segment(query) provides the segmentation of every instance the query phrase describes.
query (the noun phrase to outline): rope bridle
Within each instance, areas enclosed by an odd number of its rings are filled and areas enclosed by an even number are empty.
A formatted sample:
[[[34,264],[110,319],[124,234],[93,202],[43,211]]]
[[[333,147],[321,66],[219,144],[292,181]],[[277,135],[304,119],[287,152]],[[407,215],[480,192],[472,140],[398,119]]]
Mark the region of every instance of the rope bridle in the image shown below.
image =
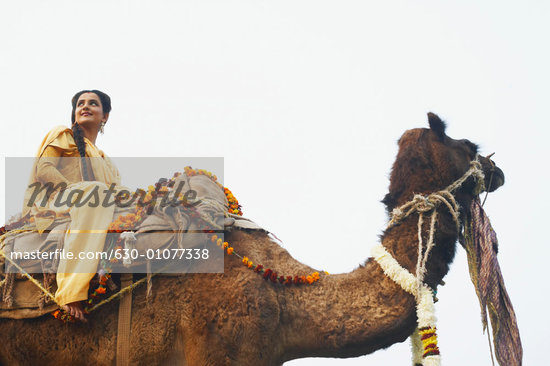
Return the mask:
[[[444,189],[430,194],[426,196],[419,194],[415,194],[412,200],[392,210],[392,216],[387,228],[388,229],[393,227],[400,223],[412,214],[417,212],[419,216],[418,221],[418,256],[416,268],[417,287],[420,288],[424,278],[426,270],[426,264],[430,253],[434,246],[435,225],[437,220],[438,213],[437,208],[443,204],[447,208],[453,219],[456,225],[457,233],[460,232],[459,206],[453,194],[469,177],[474,176],[476,179],[476,186],[473,194],[477,194],[485,188],[484,181],[484,176],[478,154],[475,159],[471,160],[469,169],[463,175]],[[431,212],[429,233],[425,251],[423,242],[422,229],[424,222],[424,215],[429,213]]]
[[[453,193],[470,177],[476,177],[476,185],[472,193],[479,194],[484,188],[484,176],[478,154],[475,159],[471,161],[469,169],[458,179],[444,189],[425,196],[416,193],[412,200],[392,210],[391,219],[387,226],[387,230],[397,225],[414,213],[418,212],[418,255],[416,267],[416,275],[412,274],[400,265],[394,257],[380,244],[373,249],[373,256],[387,276],[402,287],[405,291],[415,296],[418,322],[418,329],[410,336],[413,344],[413,364],[436,365],[440,364],[439,350],[437,345],[435,309],[432,290],[424,281],[429,255],[434,246],[435,226],[437,221],[438,209],[441,205],[445,206],[451,215],[456,225],[457,233],[460,233],[461,225],[459,215],[460,208]],[[422,232],[424,218],[431,211],[428,240],[424,249]]]

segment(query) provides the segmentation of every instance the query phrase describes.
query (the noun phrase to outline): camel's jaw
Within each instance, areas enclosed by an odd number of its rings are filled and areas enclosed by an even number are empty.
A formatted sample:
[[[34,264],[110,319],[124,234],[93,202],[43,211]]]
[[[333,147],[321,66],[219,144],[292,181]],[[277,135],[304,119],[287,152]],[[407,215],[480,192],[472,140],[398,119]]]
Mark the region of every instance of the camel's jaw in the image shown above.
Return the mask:
[[[488,192],[492,192],[504,185],[505,181],[504,173],[501,169],[497,167],[495,163],[489,158],[480,156],[479,160],[482,166],[482,169],[485,176],[485,187]]]

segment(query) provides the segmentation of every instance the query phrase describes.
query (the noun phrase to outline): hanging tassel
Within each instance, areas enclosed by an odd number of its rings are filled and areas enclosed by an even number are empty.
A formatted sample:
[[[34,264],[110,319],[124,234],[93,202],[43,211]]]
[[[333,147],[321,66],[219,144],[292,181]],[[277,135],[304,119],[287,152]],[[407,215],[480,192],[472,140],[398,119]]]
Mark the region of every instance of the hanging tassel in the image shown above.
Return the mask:
[[[54,283],[56,280],[56,273],[44,273],[43,276],[43,285],[45,289],[51,292],[52,287]],[[39,309],[43,309],[45,305],[47,305],[50,300],[51,302],[51,300],[46,294],[42,293],[39,299],[38,305]]]
[[[3,293],[3,300],[7,305],[8,307],[12,307],[14,302],[13,293],[15,277],[15,273],[6,273],[5,284],[4,282]]]

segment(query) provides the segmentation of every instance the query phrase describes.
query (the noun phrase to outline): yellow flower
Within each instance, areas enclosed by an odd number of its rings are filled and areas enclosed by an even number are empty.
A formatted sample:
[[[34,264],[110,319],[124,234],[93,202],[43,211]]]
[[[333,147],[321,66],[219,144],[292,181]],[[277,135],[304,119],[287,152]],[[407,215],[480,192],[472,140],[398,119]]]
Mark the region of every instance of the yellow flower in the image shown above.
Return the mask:
[[[226,247],[227,249],[229,245],[228,242],[224,242],[223,245],[224,250]]]
[[[242,260],[242,263],[247,264],[248,262],[248,257],[244,256]]]
[[[227,254],[230,255],[233,253],[234,249],[233,247],[229,247],[228,249],[227,247]]]

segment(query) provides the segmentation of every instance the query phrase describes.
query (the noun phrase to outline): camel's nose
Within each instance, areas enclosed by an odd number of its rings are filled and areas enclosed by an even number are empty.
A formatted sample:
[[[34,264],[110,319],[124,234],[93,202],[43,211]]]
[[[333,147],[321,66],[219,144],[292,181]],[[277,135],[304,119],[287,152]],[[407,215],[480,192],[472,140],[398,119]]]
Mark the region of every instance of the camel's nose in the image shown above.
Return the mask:
[[[490,158],[494,153],[486,157],[479,156],[479,158],[485,177],[485,184],[487,192],[492,192],[499,188],[505,183],[505,179],[503,171],[499,168],[496,165]]]
[[[488,192],[492,192],[494,191],[500,187],[505,184],[505,179],[503,171],[499,168],[495,166],[489,171],[490,172],[485,173],[485,184]]]

